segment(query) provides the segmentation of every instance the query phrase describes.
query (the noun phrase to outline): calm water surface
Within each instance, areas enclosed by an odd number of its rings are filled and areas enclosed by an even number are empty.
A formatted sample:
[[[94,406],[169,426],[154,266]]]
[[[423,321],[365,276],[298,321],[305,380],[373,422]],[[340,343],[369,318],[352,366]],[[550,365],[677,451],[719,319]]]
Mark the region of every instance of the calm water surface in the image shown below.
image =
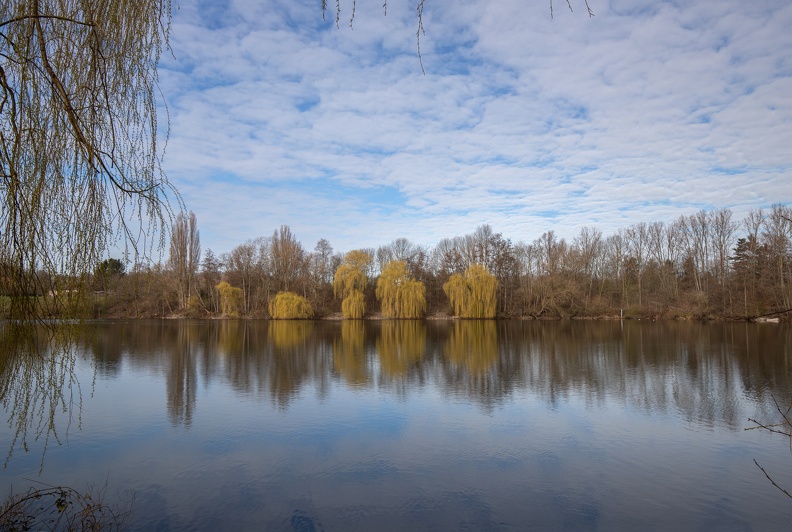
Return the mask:
[[[792,328],[786,325],[617,322],[216,322],[149,321],[92,323],[67,359],[71,372],[6,351],[0,364],[5,422],[0,425],[0,443],[7,454],[0,478],[4,496],[37,482],[78,487],[107,484],[108,501],[134,498],[133,530],[526,530],[792,530],[792,501],[775,488],[753,462],[755,458],[781,486],[792,489],[792,455],[789,438],[750,428],[749,418],[770,422],[779,419],[772,397],[787,405],[792,401]],[[53,387],[52,374],[67,376]]]

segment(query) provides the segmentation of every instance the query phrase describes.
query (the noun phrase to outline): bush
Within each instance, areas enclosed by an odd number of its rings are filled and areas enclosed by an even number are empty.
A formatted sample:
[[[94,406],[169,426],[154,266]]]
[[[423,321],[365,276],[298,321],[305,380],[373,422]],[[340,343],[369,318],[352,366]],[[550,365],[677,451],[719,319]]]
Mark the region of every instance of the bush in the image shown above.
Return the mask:
[[[280,292],[269,302],[269,310],[270,314],[273,319],[305,319],[313,317],[313,310],[307,299],[299,295],[292,292]]]

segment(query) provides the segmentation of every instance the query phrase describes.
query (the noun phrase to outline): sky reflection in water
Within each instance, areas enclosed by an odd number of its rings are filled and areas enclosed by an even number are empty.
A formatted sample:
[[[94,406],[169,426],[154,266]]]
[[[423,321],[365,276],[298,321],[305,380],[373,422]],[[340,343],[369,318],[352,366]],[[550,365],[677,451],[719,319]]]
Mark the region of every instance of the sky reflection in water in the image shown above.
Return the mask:
[[[783,485],[792,486],[788,441],[777,435],[745,430],[750,419],[775,420],[772,398],[792,398],[789,327],[734,324],[579,322],[151,322],[96,323],[86,335],[76,371],[82,392],[82,416],[57,414],[60,444],[50,441],[42,462],[43,439],[28,439],[29,452],[16,447],[2,475],[18,492],[28,479],[75,486],[107,483],[114,498],[135,492],[135,527],[149,529],[453,529],[769,529],[784,529],[792,520],[792,506],[752,463],[755,457]],[[0,441],[12,441],[8,426],[0,426]]]

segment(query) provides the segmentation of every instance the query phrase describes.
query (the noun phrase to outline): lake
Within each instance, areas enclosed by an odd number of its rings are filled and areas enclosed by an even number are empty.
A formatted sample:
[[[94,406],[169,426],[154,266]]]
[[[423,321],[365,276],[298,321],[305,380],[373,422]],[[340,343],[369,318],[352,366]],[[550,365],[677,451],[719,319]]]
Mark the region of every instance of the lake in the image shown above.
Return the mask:
[[[3,497],[33,485],[104,486],[106,501],[133,501],[132,530],[789,530],[792,526],[792,501],[767,479],[754,460],[781,486],[792,492],[792,452],[788,437],[748,427],[781,420],[774,399],[784,408],[792,404],[792,327],[786,324],[586,321],[341,321],[166,321],[91,322],[71,341],[67,355],[32,357],[7,348],[1,365],[4,423],[0,424],[0,444],[6,455],[2,477]]]

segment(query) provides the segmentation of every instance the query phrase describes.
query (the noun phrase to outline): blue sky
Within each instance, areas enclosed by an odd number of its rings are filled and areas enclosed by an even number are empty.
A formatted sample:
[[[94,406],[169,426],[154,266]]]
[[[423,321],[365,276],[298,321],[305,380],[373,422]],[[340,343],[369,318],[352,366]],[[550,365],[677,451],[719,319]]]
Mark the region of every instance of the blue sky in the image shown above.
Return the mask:
[[[587,17],[583,0],[571,0],[574,13],[558,0],[551,20],[548,1],[426,0],[421,45],[424,74],[416,51],[416,1],[388,1],[386,17],[380,1],[357,0],[353,28],[348,27],[353,3],[342,0],[339,28],[335,26],[335,2],[323,21],[320,0],[203,0],[174,4],[170,53],[165,53],[160,66],[160,84],[171,122],[163,168],[198,219],[203,247],[221,253],[286,224],[309,251],[323,237],[338,251],[382,245],[401,237],[430,247],[442,238],[467,234],[485,222],[511,240],[530,242],[549,229],[570,240],[586,225],[609,233],[639,221],[672,221],[681,215],[728,206],[740,220],[749,209],[792,202],[792,4],[788,0],[724,1],[589,0],[595,17]]]

